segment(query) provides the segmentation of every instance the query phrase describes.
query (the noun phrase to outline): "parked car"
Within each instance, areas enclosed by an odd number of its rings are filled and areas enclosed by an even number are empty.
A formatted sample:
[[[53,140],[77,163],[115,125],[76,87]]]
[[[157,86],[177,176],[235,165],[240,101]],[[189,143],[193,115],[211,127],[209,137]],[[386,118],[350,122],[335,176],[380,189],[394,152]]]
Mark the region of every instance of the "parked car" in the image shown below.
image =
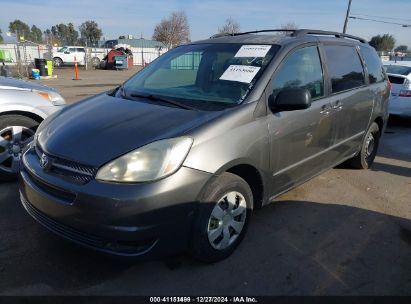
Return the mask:
[[[78,244],[109,254],[137,257],[162,255],[188,250],[195,258],[207,262],[214,262],[228,257],[243,239],[253,210],[269,203],[276,196],[345,161],[357,168],[366,169],[372,165],[388,116],[389,82],[375,50],[360,38],[339,33],[296,29],[289,38],[271,34],[244,33],[209,39],[176,47],[160,57],[113,91],[97,95],[65,108],[41,124],[32,143],[23,156],[20,178],[21,201],[28,213],[40,223],[55,233]]]
[[[411,116],[411,62],[401,61],[395,62],[389,62],[384,64],[389,79],[392,85],[392,89],[391,94],[389,105],[389,112],[391,115],[406,116]]]
[[[60,109],[65,102],[59,93],[48,87],[26,81],[10,78],[0,77],[0,181],[7,181],[15,178],[18,172],[21,152],[32,138],[38,126],[46,117]]]
[[[85,65],[85,61],[87,50],[84,46],[64,46],[53,53],[53,63],[55,67],[60,67],[64,65],[73,65],[76,61],[80,65]],[[105,50],[101,49],[92,48],[88,48],[88,59],[92,66],[97,67],[99,66],[101,61],[105,55]]]

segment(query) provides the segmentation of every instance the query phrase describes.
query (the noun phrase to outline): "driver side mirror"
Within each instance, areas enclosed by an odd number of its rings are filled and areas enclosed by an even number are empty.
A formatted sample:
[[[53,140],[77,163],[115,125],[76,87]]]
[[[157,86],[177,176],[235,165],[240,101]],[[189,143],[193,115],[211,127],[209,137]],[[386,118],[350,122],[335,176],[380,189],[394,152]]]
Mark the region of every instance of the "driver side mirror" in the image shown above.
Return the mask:
[[[273,112],[290,111],[306,109],[311,106],[311,93],[306,89],[297,88],[293,89],[286,89],[281,91],[277,94],[275,98],[271,95],[269,102],[269,107]]]
[[[63,53],[67,54],[70,54],[70,51],[66,51]]]

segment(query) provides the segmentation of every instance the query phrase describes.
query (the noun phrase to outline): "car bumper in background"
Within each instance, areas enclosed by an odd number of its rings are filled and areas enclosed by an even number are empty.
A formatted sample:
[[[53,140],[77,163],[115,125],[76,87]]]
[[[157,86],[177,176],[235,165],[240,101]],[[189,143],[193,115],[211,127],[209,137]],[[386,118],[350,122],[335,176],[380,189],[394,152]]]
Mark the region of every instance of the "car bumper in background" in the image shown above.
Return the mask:
[[[407,116],[411,116],[411,97],[391,96],[391,98],[389,102],[389,113],[392,115]]]

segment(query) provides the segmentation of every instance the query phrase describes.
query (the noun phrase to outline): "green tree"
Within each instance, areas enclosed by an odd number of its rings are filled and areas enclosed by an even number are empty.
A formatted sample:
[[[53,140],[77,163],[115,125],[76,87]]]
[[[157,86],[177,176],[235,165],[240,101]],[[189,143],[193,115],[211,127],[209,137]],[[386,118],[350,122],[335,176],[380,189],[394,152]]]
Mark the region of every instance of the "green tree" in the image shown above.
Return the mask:
[[[2,36],[1,33],[2,35],[2,30],[0,28],[0,43],[4,43],[2,42],[4,41]]]
[[[37,26],[33,25],[31,28],[30,40],[37,43],[42,43],[43,37],[41,29],[40,30]]]
[[[382,35],[373,36],[369,42],[370,45],[374,47],[377,51],[382,51],[387,52],[391,51],[394,47],[395,43],[395,39],[392,35],[388,34],[384,34],[384,35],[380,36]]]
[[[20,20],[17,19],[12,22],[9,23],[9,31],[19,36],[18,38],[20,41],[20,37],[24,36],[24,39],[28,39],[31,38],[31,32],[30,28],[27,24]]]
[[[397,46],[394,50],[396,52],[398,52],[407,53],[408,49],[408,46],[406,45],[401,45]]]
[[[97,23],[94,21],[90,20],[85,22],[81,24],[79,28],[81,36],[82,42],[87,44],[88,46],[92,46],[96,44],[103,34]]]
[[[117,38],[120,39],[126,39],[126,36],[125,35],[121,35]]]
[[[73,23],[63,24],[62,23],[51,27],[51,30],[48,32],[46,31],[49,36],[51,32],[51,34],[52,38],[48,38],[54,43],[59,43],[62,45],[74,45],[78,44],[78,40],[79,34],[77,30],[74,27]]]

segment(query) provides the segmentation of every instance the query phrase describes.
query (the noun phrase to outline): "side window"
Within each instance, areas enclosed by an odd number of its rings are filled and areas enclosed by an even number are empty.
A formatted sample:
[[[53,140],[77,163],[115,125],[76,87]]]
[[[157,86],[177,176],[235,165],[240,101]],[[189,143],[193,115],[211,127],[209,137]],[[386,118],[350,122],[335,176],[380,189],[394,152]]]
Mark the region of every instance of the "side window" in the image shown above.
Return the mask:
[[[380,59],[376,53],[375,51],[368,47],[360,47],[360,49],[361,53],[364,58],[366,66],[368,71],[369,77],[369,81],[370,83],[374,83],[381,82],[385,80],[385,75],[383,67]]]
[[[71,53],[76,52],[76,49],[74,48],[70,48],[67,50]]]
[[[77,48],[77,50],[76,48],[77,52],[81,52],[84,53],[85,52],[84,48]]]
[[[324,85],[322,68],[317,46],[312,46],[299,49],[292,53],[281,66],[274,78],[272,83],[274,96],[278,94],[281,90],[293,88],[304,88],[309,90],[313,99],[324,95]]]
[[[331,80],[332,90],[333,93],[339,92],[359,87],[365,84],[364,73],[362,65],[356,49],[351,46],[334,45],[336,46],[327,45],[324,46],[328,69]]]

